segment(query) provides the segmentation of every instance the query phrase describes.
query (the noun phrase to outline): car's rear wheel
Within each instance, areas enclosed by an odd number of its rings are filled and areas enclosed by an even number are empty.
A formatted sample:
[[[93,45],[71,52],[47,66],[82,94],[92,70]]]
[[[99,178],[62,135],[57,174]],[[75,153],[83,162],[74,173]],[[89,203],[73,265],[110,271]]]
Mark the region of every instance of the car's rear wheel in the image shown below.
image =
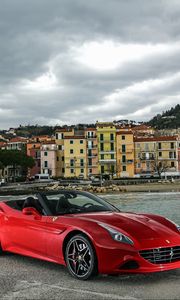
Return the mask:
[[[65,254],[65,258],[68,270],[70,274],[79,279],[84,280],[88,279],[92,276],[97,274],[97,260],[95,252],[89,240],[83,235],[79,234],[72,237],[67,244]]]

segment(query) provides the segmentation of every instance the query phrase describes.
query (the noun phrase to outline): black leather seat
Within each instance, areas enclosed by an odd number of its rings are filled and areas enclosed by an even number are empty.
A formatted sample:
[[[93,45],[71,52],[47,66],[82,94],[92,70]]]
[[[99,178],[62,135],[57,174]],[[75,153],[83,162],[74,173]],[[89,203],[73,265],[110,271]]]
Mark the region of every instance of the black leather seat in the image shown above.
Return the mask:
[[[66,211],[71,208],[71,204],[69,203],[67,198],[65,196],[61,196],[57,203],[56,208],[56,212],[62,212],[62,213]]]
[[[32,197],[27,197],[25,201],[24,202],[23,208],[30,207],[32,207],[35,208],[41,215],[43,210],[38,200]]]

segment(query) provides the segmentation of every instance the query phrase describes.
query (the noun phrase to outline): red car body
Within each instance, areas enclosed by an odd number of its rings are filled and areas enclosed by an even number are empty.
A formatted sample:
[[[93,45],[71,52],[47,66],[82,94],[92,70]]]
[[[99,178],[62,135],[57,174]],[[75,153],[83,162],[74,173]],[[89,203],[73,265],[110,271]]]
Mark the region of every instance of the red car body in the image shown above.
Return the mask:
[[[56,216],[51,215],[29,214],[15,208],[9,206],[8,202],[5,201],[0,203],[0,241],[2,250],[42,259],[60,264],[66,265],[65,256],[65,249],[68,241],[73,235],[81,233],[87,237],[94,247],[97,258],[98,272],[106,274],[121,273],[146,273],[169,270],[173,269],[180,268],[180,232],[176,225],[165,218],[157,215],[129,213],[113,211],[74,213]],[[133,241],[133,245],[114,240],[109,233],[101,224],[105,224],[111,228],[119,231],[127,236]]]

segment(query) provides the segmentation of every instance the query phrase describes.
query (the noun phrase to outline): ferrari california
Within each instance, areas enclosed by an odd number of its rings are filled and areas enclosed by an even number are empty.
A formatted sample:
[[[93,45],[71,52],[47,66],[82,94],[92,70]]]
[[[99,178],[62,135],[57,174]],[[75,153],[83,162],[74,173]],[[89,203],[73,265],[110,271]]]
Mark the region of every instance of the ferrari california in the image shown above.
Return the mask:
[[[90,193],[71,190],[65,190],[54,193],[38,193],[26,198],[10,200],[5,200],[0,202],[0,240],[1,252],[6,251],[41,259],[61,264],[66,266],[71,275],[79,279],[85,280],[96,274],[145,273],[155,272],[175,269],[180,268],[180,227],[176,224],[164,217],[158,215],[124,212],[98,197]]]

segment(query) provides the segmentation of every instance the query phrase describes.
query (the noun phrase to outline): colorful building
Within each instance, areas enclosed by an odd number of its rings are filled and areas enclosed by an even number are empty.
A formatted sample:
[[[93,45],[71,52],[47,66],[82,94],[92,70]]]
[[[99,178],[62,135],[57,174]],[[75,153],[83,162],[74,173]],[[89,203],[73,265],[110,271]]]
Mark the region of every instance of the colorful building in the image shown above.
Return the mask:
[[[97,136],[98,144],[98,172],[103,175],[109,175],[113,177],[116,173],[116,128],[114,124],[110,122],[109,123],[105,123],[101,122],[103,123],[96,123]]]
[[[85,131],[85,135],[87,143],[87,170],[88,168],[87,173],[88,177],[99,174],[98,173],[98,146],[97,133],[96,128],[87,128]]]
[[[80,136],[75,135],[73,136],[66,136],[65,134],[64,139],[64,153],[65,171],[64,176],[67,177],[78,177],[87,178],[88,174],[87,147],[86,139],[84,135]]]
[[[159,174],[173,176],[178,172],[178,142],[176,136],[160,136],[162,137],[142,138],[135,138],[135,173],[141,175],[145,174],[149,174],[153,175],[158,172]]]
[[[43,143],[41,146],[41,173],[48,174],[51,176],[49,177],[56,177],[57,175],[57,165],[58,157],[57,155],[58,147],[55,141],[48,141],[50,142]]]
[[[116,165],[117,173],[117,177],[133,177],[134,175],[134,139],[133,132],[131,131],[117,131],[116,136],[116,151],[117,167]]]
[[[30,180],[30,178],[35,176],[35,174],[37,174],[41,172],[41,154],[40,147],[41,149],[41,144],[40,142],[36,142],[32,140],[28,142],[26,147],[27,149],[27,155],[32,157],[34,159],[35,165],[33,168],[29,169],[28,168],[28,172],[27,176]]]

